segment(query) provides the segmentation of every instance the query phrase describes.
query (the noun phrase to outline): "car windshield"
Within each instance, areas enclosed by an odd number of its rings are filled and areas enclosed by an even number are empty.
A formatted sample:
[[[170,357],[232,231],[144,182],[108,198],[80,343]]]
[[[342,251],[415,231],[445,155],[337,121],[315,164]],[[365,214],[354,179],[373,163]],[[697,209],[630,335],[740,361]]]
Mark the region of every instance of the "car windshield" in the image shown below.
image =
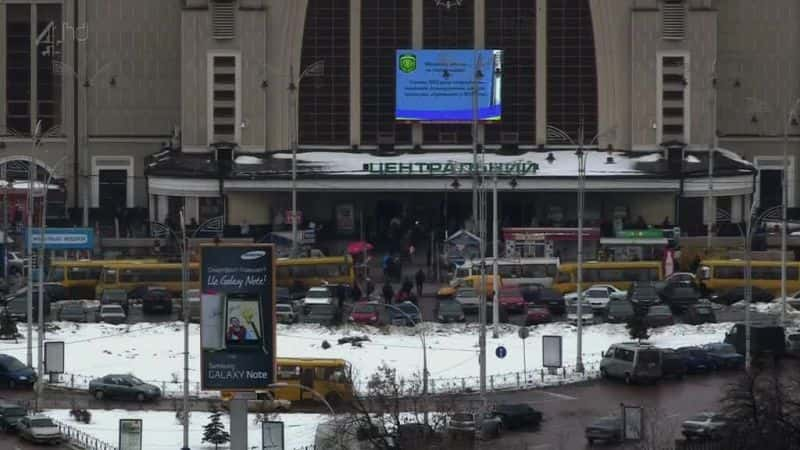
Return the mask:
[[[290,305],[282,304],[277,304],[275,309],[284,312],[289,312],[291,311],[291,307]]]
[[[145,384],[143,381],[134,376],[128,376],[124,378],[123,379],[131,383],[131,385],[140,385]]]
[[[62,307],[62,311],[67,312],[65,311],[73,312],[77,312],[82,313],[83,311],[83,305],[81,304],[67,304]]]
[[[609,427],[613,427],[618,425],[619,423],[619,419],[615,417],[606,417],[599,419],[593,423],[593,426]]]
[[[332,314],[335,310],[335,306],[333,305],[326,305],[322,304],[324,305],[311,305],[310,310],[311,314]]]
[[[586,297],[591,298],[605,298],[609,297],[607,291],[595,289],[596,290],[591,290],[586,292]]]
[[[7,358],[9,359],[4,359],[5,365],[7,369],[7,370],[12,371],[20,370],[25,368],[26,366],[18,360],[13,358]]]
[[[123,308],[121,306],[117,305],[106,305],[101,307],[101,313],[120,313],[124,312]]]
[[[455,421],[465,422],[468,421],[473,421],[474,419],[472,415],[473,414],[462,413],[458,413],[460,414],[454,414],[451,419]]]
[[[704,422],[712,418],[714,415],[710,413],[700,413],[695,415],[694,415],[689,418],[688,421],[699,422]]]
[[[582,307],[582,312],[581,310],[582,315],[585,315],[592,314],[591,306],[586,304],[585,303]],[[569,315],[570,314],[577,314],[577,304],[572,304],[567,307]]]
[[[457,313],[461,312],[461,307],[459,303],[452,301],[444,301],[439,303],[439,307],[440,311],[444,312],[453,313]]]
[[[473,289],[459,289],[457,293],[457,296],[462,297],[476,297],[477,295],[475,290]]]
[[[37,427],[41,428],[48,427],[53,427],[57,426],[52,422],[52,420],[48,418],[37,418],[39,419],[34,419],[30,420],[30,423],[31,427]]]
[[[7,408],[2,411],[2,415],[5,416],[21,417],[26,415],[26,411],[24,408],[18,407],[11,407]]]
[[[800,334],[791,334],[793,335],[789,335],[788,338],[791,341],[800,341]]]
[[[612,301],[609,305],[609,312],[613,312],[618,314],[620,313],[631,312],[633,311],[633,307],[629,302],[625,301]]]
[[[63,281],[64,277],[64,269],[61,267],[53,267],[50,271],[48,276],[47,281],[54,282],[56,282]]]
[[[696,313],[701,314],[709,314],[712,312],[710,307],[704,306],[700,307],[696,307],[694,308]]]
[[[119,300],[127,300],[127,292],[123,290],[107,290],[103,292],[103,298],[114,301]]]
[[[317,299],[328,298],[329,296],[328,291],[326,290],[309,290],[307,293],[306,297],[309,298],[313,298]]]
[[[657,296],[657,291],[651,286],[641,286],[643,287],[638,287],[633,291],[632,296],[635,298],[648,298],[652,297]]]
[[[374,313],[377,311],[377,307],[375,305],[371,304],[356,304],[354,307],[353,312],[356,313]]]
[[[654,306],[649,309],[648,314],[648,315],[655,316],[661,316],[672,315],[668,306]]]
[[[736,349],[731,345],[727,344],[718,344],[720,345],[715,345],[709,348],[711,350],[717,353],[726,354],[732,354],[736,353]]]

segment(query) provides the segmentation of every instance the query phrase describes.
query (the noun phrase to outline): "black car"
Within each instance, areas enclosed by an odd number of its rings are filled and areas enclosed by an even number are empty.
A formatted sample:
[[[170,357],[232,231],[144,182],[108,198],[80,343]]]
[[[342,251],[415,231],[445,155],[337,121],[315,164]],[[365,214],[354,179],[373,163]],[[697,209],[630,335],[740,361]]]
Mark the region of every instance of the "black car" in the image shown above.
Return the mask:
[[[547,307],[551,313],[558,314],[564,314],[566,307],[563,295],[554,289],[545,287],[539,284],[527,284],[520,286],[521,294],[526,303]]]
[[[661,290],[660,295],[662,301],[674,310],[684,310],[689,306],[697,304],[700,299],[700,291],[693,284],[680,283],[682,284],[668,284]]]
[[[436,305],[435,312],[437,320],[442,323],[457,322],[464,322],[465,318],[464,310],[460,303],[455,300],[440,300]]]
[[[14,389],[18,386],[23,386],[32,387],[37,378],[36,372],[31,368],[27,366],[17,359],[10,355],[0,354],[0,386],[6,387],[10,389]]]
[[[712,299],[714,302],[726,305],[730,305],[745,300],[745,287],[736,287],[724,292]],[[752,286],[752,297],[751,295],[752,302],[761,303],[771,302],[774,297],[770,292],[756,286]]]
[[[526,404],[500,404],[495,406],[494,411],[494,415],[500,418],[505,429],[513,429],[527,427],[538,427],[542,420],[542,413],[538,411]]]
[[[687,324],[696,325],[704,323],[716,323],[716,317],[710,304],[699,303],[688,307],[687,308],[683,315],[683,322]]]
[[[677,352],[684,360],[688,373],[702,373],[711,371],[717,369],[717,364],[705,350],[699,347],[681,347],[676,350]]]
[[[687,373],[687,365],[683,356],[675,350],[669,349],[661,349],[662,363],[662,375],[665,377],[673,377],[681,380]]]
[[[648,327],[656,327],[672,325],[674,324],[674,317],[669,307],[665,305],[656,305],[650,307],[644,317],[644,320]]]
[[[420,423],[405,423],[398,426],[397,434],[398,448],[403,449],[428,448],[434,445],[440,438],[436,433],[431,426]]]
[[[752,354],[757,355],[767,353],[780,356],[784,354],[786,350],[786,346],[785,329],[769,321],[765,322],[757,321],[753,321],[750,327],[750,349]],[[747,339],[747,331],[746,324],[742,323],[737,323],[731,327],[725,337],[724,342],[733,346],[738,353],[742,355],[746,353]]]
[[[23,288],[18,290],[13,294],[5,298],[4,304],[5,310],[13,319],[20,321],[27,321],[27,288]],[[38,319],[39,291],[37,286],[32,290],[33,298],[33,320],[35,323]],[[51,300],[47,290],[45,288],[43,299],[43,313],[45,317],[49,316],[51,309]]]
[[[716,343],[712,344],[707,344],[702,347],[714,362],[716,367],[721,369],[732,368],[739,368],[744,366],[745,360],[744,356],[738,353],[733,345],[724,343]]]
[[[170,314],[172,311],[172,296],[166,288],[160,287],[149,287],[142,297],[142,308],[144,313],[150,313],[156,311],[161,311]]]
[[[134,399],[141,402],[147,400],[158,400],[161,396],[161,391],[157,386],[150,384],[144,382],[132,375],[107,375],[107,376],[90,381],[89,386],[89,393],[99,400],[112,397],[126,399]]]
[[[606,321],[610,323],[627,323],[635,314],[634,306],[629,300],[615,300],[610,300],[607,306],[607,312]]]
[[[24,408],[15,403],[2,402],[0,405],[0,430],[7,432],[15,432],[17,424],[21,418],[25,417],[26,411]]]
[[[611,416],[607,417],[603,417],[595,420],[585,429],[585,435],[588,442],[591,445],[598,441],[602,441],[606,443],[617,443],[622,441],[622,418],[615,416]]]
[[[631,302],[637,310],[644,310],[653,305],[660,303],[660,298],[655,284],[651,282],[634,282],[631,286],[627,293],[627,300]]]

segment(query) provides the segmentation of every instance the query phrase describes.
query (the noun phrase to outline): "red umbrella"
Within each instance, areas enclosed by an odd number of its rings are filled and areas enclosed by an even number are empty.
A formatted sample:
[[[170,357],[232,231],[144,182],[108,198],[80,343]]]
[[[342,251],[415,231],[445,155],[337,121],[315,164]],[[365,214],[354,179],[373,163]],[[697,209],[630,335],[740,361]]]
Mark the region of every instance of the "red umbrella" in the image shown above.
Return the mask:
[[[357,242],[352,242],[347,246],[347,250],[348,254],[353,255],[362,253],[365,251],[370,251],[375,247],[371,243],[363,241],[355,241]]]

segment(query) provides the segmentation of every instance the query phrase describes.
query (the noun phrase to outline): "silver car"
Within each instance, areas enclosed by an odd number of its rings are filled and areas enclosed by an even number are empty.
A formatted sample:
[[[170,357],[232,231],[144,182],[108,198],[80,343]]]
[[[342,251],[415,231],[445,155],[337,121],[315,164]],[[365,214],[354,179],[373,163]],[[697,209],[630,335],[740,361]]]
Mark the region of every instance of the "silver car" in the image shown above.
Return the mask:
[[[291,324],[297,322],[299,318],[290,304],[275,304],[277,323]]]
[[[633,342],[627,342],[612,345],[604,354],[600,366],[600,372],[603,379],[612,377],[622,379],[628,384],[641,381],[654,382],[662,377],[661,353],[659,349],[648,344]]]
[[[457,290],[455,299],[461,304],[462,308],[466,311],[477,311],[479,307],[480,303],[480,298],[476,290],[472,288],[464,287]]]
[[[19,434],[22,439],[37,443],[58,444],[63,441],[63,437],[57,425],[48,417],[41,415],[34,415],[24,417],[17,422],[16,428]]]
[[[99,315],[102,322],[113,324],[121,324],[126,322],[126,315],[124,310],[122,306],[115,304],[111,304],[109,305],[101,305]]]
[[[487,413],[483,415],[470,413],[456,413],[449,418],[448,431],[453,437],[462,436],[469,438],[476,437],[482,439],[486,439],[495,437],[499,437],[502,427],[502,419],[491,413]]]

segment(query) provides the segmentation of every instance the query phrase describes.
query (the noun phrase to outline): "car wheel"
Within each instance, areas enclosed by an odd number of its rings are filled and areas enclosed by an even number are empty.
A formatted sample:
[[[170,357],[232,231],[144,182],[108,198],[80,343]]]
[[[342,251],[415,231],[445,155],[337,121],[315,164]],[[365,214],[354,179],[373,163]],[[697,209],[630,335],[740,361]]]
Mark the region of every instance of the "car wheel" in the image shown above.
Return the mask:
[[[633,383],[633,380],[630,374],[631,373],[626,373],[624,377],[624,380],[625,384],[630,385],[634,384]]]
[[[145,396],[142,392],[136,394],[136,400],[139,402],[144,402],[145,398]]]
[[[601,368],[600,371],[601,378],[606,379],[610,378],[609,377],[607,370],[605,368]]]
[[[96,390],[94,393],[94,395],[95,399],[99,400],[103,400],[104,396],[104,392],[101,390]]]
[[[588,445],[591,446],[594,444],[594,439],[592,438],[587,438]]]

